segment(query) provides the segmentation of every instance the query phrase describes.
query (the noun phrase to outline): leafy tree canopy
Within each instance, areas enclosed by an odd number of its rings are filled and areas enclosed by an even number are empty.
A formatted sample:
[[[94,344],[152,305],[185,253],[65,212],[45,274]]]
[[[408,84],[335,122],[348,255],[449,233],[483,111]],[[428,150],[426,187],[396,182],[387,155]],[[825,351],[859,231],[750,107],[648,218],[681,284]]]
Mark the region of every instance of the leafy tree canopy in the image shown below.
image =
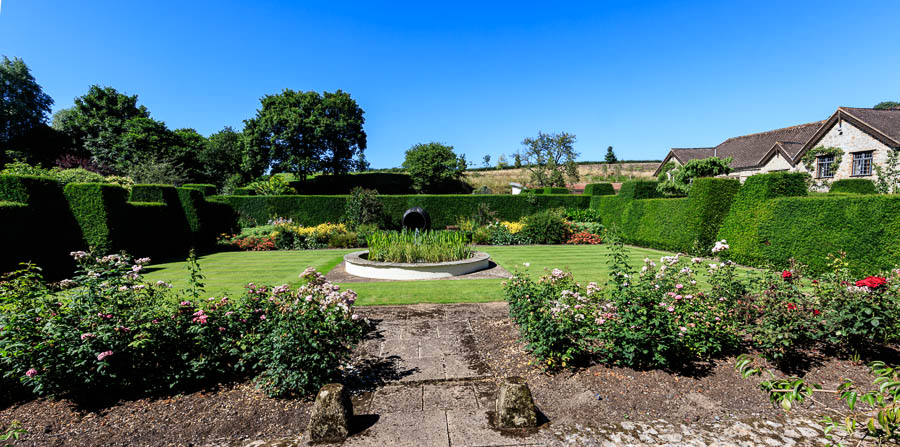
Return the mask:
[[[886,101],[878,103],[874,107],[874,109],[885,110],[887,109],[900,108],[900,102],[890,101]]]
[[[363,130],[364,112],[348,94],[339,90],[333,93],[301,92],[285,89],[281,94],[263,96],[255,117],[245,121],[244,131],[246,148],[243,164],[244,169],[253,177],[259,177],[268,171],[294,173],[300,180],[317,171],[339,174],[355,170],[365,159],[358,156],[366,149],[366,135]]]
[[[660,180],[664,174],[667,178],[658,185],[658,190],[668,196],[686,196],[690,189],[693,179],[704,177],[713,177],[728,174],[732,172],[732,168],[729,166],[732,161],[731,157],[723,159],[716,157],[710,157],[703,159],[698,159],[690,160],[682,166],[670,169],[660,174]]]
[[[47,143],[54,139],[55,135],[47,125],[49,114],[54,101],[41,88],[22,59],[3,56],[0,62],[0,162],[16,159],[31,162],[43,162],[48,158],[52,159],[56,154],[45,154],[47,150],[57,145]]]
[[[575,161],[579,154],[574,149],[575,136],[566,132],[547,134],[539,132],[537,138],[525,138],[522,143],[524,148],[519,155],[521,162],[530,172],[530,179],[534,186],[541,187],[553,186],[564,187],[567,179],[573,182],[580,179]]]
[[[402,166],[407,170],[413,181],[413,188],[420,193],[435,192],[440,191],[447,183],[460,180],[467,166],[466,160],[464,155],[457,156],[453,151],[453,147],[435,142],[416,144],[406,151],[405,158]]]
[[[205,142],[197,157],[197,161],[200,167],[200,173],[204,183],[211,183],[221,187],[227,182],[236,184],[241,182],[241,168],[244,152],[242,134],[229,127],[225,127],[220,131],[211,135]]]

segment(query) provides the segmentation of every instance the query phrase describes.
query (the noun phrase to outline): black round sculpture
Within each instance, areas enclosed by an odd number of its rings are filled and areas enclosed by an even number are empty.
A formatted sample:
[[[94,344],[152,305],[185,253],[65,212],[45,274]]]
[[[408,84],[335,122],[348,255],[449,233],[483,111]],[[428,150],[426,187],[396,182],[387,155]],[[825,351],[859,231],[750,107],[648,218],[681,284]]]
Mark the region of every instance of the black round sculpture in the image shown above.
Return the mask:
[[[422,207],[412,207],[405,212],[402,218],[402,224],[404,228],[423,231],[428,229],[430,226],[430,219],[428,214]]]

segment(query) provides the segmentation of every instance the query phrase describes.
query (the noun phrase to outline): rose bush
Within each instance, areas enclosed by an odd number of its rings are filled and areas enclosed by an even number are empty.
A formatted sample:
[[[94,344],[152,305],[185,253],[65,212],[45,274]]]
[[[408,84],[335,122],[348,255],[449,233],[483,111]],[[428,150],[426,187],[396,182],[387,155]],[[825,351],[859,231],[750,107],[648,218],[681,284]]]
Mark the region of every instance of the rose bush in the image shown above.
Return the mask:
[[[78,399],[123,393],[141,394],[183,389],[249,376],[271,395],[307,393],[333,377],[365,330],[365,323],[351,312],[355,295],[322,281],[314,271],[303,272],[309,283],[294,291],[286,285],[274,288],[250,285],[242,298],[216,297],[197,299],[201,292],[195,283],[188,292],[174,292],[166,282],[143,283],[141,273],[149,258],[134,260],[126,255],[97,256],[83,252],[72,253],[79,265],[77,275],[52,289],[45,286],[39,272],[31,267],[7,276],[0,283],[0,369],[5,380],[17,382],[38,395],[69,395]]]

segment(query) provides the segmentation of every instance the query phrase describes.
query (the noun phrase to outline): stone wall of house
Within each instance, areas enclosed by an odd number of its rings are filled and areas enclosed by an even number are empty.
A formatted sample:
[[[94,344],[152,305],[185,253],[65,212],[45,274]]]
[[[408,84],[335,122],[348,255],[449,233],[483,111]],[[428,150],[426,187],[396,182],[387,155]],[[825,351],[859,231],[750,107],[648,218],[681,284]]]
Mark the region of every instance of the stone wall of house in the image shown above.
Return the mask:
[[[888,151],[892,149],[848,122],[844,121],[834,125],[820,140],[814,143],[812,147],[837,147],[844,151],[841,161],[831,181],[852,177],[852,170],[853,152],[873,151],[873,165],[883,165],[886,160]],[[801,172],[807,172],[806,168],[802,162],[798,162],[796,169]],[[858,178],[866,178],[874,181],[876,177],[873,169],[872,175]],[[815,169],[810,174],[815,175]]]

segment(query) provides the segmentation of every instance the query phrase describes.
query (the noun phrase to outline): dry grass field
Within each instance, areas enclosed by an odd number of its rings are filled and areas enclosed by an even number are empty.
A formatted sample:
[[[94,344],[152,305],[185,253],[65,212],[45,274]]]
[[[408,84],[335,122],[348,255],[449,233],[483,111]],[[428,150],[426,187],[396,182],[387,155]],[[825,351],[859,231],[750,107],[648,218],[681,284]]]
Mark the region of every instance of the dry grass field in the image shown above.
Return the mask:
[[[653,179],[653,174],[659,163],[650,162],[648,163],[629,163],[607,164],[603,163],[579,165],[580,182],[585,183],[606,181],[619,182],[638,179]],[[480,171],[467,171],[464,178],[476,189],[486,185],[494,193],[511,193],[510,182],[517,182],[524,185],[528,184],[529,173],[527,169],[519,169],[490,170]]]

